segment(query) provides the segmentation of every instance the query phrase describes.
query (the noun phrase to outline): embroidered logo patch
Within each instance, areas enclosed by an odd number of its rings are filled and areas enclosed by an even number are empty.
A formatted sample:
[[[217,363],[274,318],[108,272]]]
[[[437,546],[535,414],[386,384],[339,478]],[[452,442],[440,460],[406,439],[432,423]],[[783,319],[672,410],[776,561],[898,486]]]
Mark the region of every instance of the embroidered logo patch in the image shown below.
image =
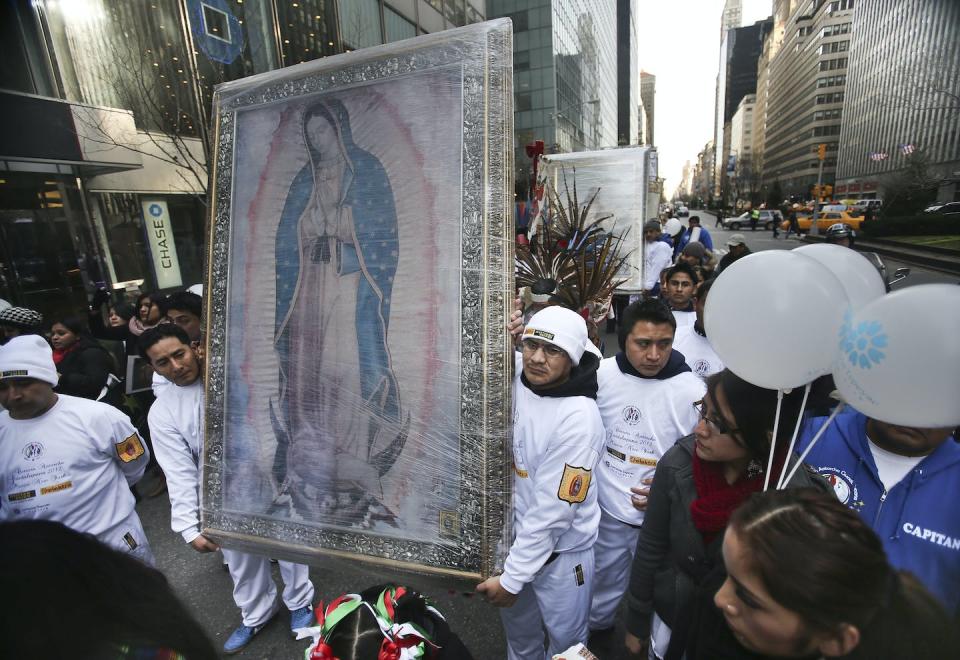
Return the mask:
[[[627,457],[625,454],[608,446],[606,448],[606,452],[612,456],[622,461],[626,461]]]
[[[139,545],[131,533],[128,532],[124,534],[123,539],[130,549],[132,550],[136,549]]]
[[[700,376],[704,376],[708,374],[710,370],[710,365],[709,361],[703,359],[699,359],[694,362],[693,367],[693,372]]]
[[[582,564],[576,565],[574,570],[575,572],[576,582],[577,586],[583,586],[585,582],[584,574]]]
[[[7,370],[0,372],[0,378],[6,378],[25,377],[29,376],[28,370],[19,369],[15,370]]]
[[[592,471],[581,467],[577,467],[565,464],[564,470],[558,490],[558,498],[570,504],[582,503],[586,498],[590,484]]]
[[[629,405],[624,408],[622,412],[622,417],[627,424],[634,425],[638,424],[643,416],[640,409],[635,406]]]
[[[60,483],[49,486],[43,487],[41,489],[41,494],[44,495],[52,493],[58,492],[72,488],[73,485],[71,481],[66,481]]]
[[[34,490],[25,491],[11,494],[7,497],[10,502],[14,502],[21,501],[32,498],[36,496],[36,491]]]
[[[542,330],[537,329],[532,331],[532,335],[535,337],[540,337],[550,341],[554,340],[555,334]]]
[[[38,442],[31,442],[23,447],[22,454],[26,460],[34,461],[40,458],[44,452],[44,448],[42,444]]]
[[[122,462],[127,463],[136,460],[144,454],[144,447],[138,434],[134,433],[123,441],[115,445],[117,453]]]
[[[629,463],[637,465],[641,465],[651,467],[655,467],[657,464],[657,460],[652,458],[639,456],[630,456]]]

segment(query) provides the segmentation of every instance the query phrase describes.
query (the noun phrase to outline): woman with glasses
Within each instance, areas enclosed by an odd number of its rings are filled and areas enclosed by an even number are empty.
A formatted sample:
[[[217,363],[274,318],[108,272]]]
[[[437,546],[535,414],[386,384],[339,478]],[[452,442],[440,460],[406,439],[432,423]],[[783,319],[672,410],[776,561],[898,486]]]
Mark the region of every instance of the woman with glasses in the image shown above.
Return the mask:
[[[723,533],[734,510],[752,494],[763,490],[771,447],[775,447],[770,484],[776,484],[784,465],[787,447],[800,411],[802,392],[796,390],[784,396],[776,442],[772,442],[778,392],[752,385],[726,369],[707,378],[707,394],[694,404],[701,418],[691,435],[679,440],[660,460],[654,478],[630,578],[625,621],[628,657],[679,657],[686,643],[695,589],[722,564],[720,555]],[[787,488],[817,486],[828,492],[826,484],[810,470],[798,470]]]

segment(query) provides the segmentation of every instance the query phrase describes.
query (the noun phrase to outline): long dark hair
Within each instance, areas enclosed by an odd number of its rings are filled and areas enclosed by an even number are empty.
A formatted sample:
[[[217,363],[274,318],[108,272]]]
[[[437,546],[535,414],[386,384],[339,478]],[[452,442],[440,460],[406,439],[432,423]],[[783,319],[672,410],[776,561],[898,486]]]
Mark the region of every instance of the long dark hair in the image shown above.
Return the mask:
[[[192,660],[216,659],[218,655],[215,648],[172,591],[163,574],[130,556],[107,547],[91,536],[80,533],[56,522],[31,520],[0,524],[0,583],[7,606],[0,620],[0,658],[53,658],[65,655],[86,660],[121,656],[120,648],[173,650]],[[52,624],[50,613],[61,612]]]
[[[708,377],[706,382],[708,394],[716,406],[718,388],[722,388],[728,406],[735,417],[729,421],[740,431],[733,436],[748,452],[751,458],[766,462],[771,446],[770,435],[773,429],[776,416],[777,391],[760,387],[747,382],[728,369],[724,370]],[[797,388],[783,397],[777,441],[784,449],[792,436],[798,415],[801,413],[802,391]]]
[[[843,623],[856,626],[860,632],[860,643],[846,658],[870,660],[889,658],[937,659],[960,656],[951,622],[937,601],[911,575],[899,572],[889,565],[881,541],[857,513],[843,505],[832,495],[812,489],[792,489],[753,494],[732,516],[730,525],[747,551],[748,560],[772,598],[783,607],[798,614],[810,631],[823,634],[836,634]]]

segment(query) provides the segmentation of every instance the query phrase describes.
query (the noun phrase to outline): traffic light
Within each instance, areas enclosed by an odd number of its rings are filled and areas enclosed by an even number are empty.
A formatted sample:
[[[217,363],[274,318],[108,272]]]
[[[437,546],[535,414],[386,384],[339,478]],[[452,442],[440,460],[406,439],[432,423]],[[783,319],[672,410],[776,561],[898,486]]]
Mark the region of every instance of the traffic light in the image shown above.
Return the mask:
[[[826,149],[827,145],[824,143],[820,143],[818,149],[818,159],[822,161],[825,159],[826,153]]]

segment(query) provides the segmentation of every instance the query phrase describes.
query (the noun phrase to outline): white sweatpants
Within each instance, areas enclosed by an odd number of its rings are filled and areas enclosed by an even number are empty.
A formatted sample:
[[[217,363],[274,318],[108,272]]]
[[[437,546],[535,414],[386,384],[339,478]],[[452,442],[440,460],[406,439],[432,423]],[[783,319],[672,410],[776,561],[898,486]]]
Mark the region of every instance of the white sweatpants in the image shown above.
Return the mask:
[[[559,554],[553,562],[541,569],[532,582],[525,585],[513,607],[501,608],[501,618],[506,634],[509,660],[546,660],[579,642],[586,644],[588,633],[587,622],[594,571],[594,555],[592,549]],[[544,647],[544,627],[547,635],[547,648]]]
[[[234,584],[233,596],[235,602],[241,611],[243,624],[249,627],[256,627],[265,623],[274,615],[277,588],[272,578],[270,561],[267,557],[223,549],[223,555],[228,565],[230,574]],[[279,560],[279,566],[284,585],[282,596],[284,604],[292,611],[312,604],[315,589],[309,578],[309,570],[307,566]]]
[[[629,525],[611,516],[601,509],[598,538],[594,546],[596,568],[589,622],[590,631],[604,630],[613,627],[617,609],[629,584],[630,573],[637,545],[640,529]]]
[[[137,512],[133,510],[128,517],[113,527],[98,535],[98,539],[103,543],[115,549],[133,556],[152,568],[156,568],[156,562]]]

